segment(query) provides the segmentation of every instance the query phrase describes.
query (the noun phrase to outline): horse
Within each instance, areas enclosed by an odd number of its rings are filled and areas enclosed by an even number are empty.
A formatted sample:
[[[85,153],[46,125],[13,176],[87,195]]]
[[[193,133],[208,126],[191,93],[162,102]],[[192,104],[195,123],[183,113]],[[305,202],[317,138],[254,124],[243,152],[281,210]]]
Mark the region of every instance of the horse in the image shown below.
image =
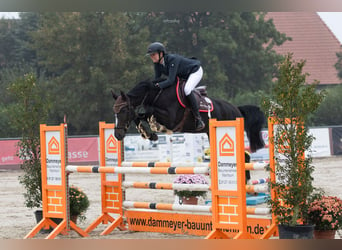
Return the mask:
[[[144,138],[148,138],[151,140],[157,140],[158,138],[155,132],[170,133],[174,132],[207,133],[209,140],[209,118],[214,118],[218,120],[234,120],[239,117],[244,117],[244,126],[250,145],[250,152],[254,152],[264,147],[264,142],[261,136],[261,130],[266,123],[266,119],[264,113],[256,105],[246,105],[237,107],[226,101],[211,98],[207,106],[211,107],[206,110],[200,109],[200,113],[202,118],[205,123],[205,128],[200,131],[195,131],[195,121],[192,113],[181,100],[180,95],[182,88],[178,86],[182,81],[178,80],[178,83],[164,89],[159,89],[154,86],[154,81],[148,80],[143,80],[126,93],[120,90],[120,95],[115,94],[112,90],[113,99],[115,100],[113,108],[115,119],[115,126],[114,131],[115,137],[122,141],[132,121],[134,121],[138,130]],[[201,94],[207,95],[203,90],[196,90],[197,95]],[[151,130],[149,132],[148,124]]]

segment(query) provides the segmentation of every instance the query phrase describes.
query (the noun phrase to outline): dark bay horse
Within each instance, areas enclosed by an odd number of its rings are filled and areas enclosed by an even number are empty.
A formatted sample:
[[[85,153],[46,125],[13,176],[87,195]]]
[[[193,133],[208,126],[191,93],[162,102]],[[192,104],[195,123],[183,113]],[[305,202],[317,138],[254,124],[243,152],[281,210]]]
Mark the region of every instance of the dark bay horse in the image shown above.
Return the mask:
[[[112,92],[115,102],[113,109],[115,114],[115,137],[119,140],[123,139],[131,122],[135,122],[140,133],[143,133],[145,138],[152,140],[157,140],[156,133],[148,133],[146,129],[143,125],[142,121],[148,122],[151,129],[156,132],[170,132],[175,131],[179,132],[200,133],[207,133],[209,137],[209,123],[208,112],[200,112],[203,120],[206,126],[202,131],[195,132],[195,124],[193,115],[189,108],[183,108],[178,99],[176,84],[162,90],[155,88],[152,82],[147,80],[139,83],[127,93],[121,92],[119,96]],[[254,152],[259,149],[264,147],[264,142],[261,136],[261,130],[266,123],[264,113],[256,106],[252,105],[248,105],[236,107],[228,102],[221,100],[211,99],[213,108],[210,114],[211,118],[215,118],[218,120],[234,120],[239,117],[243,117],[245,130],[250,144],[250,151]]]

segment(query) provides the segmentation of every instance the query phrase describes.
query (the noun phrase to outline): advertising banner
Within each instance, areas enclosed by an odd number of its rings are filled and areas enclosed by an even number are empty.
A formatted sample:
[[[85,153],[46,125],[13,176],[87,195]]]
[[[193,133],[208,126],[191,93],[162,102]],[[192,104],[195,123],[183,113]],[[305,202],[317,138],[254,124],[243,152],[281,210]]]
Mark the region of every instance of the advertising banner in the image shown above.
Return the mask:
[[[330,144],[329,135],[329,129],[327,128],[313,128],[309,130],[309,133],[313,135],[315,139],[314,139],[310,148],[311,152],[310,152],[312,157],[327,157],[331,156]]]
[[[98,164],[99,158],[98,141],[98,137],[83,137],[81,138],[68,138],[68,159],[69,163],[89,163]],[[20,165],[22,161],[17,155],[18,148],[18,144],[19,140],[4,140],[0,141],[0,168],[6,166],[6,169],[19,169],[19,165]]]
[[[335,155],[341,155],[342,153],[342,127],[333,127],[332,129],[331,127],[332,143],[332,150],[333,150],[332,154]]]
[[[94,162],[98,162],[99,161],[98,148],[98,137],[84,137],[82,138],[68,138],[68,162],[71,163]]]
[[[0,166],[11,165],[18,165],[22,162],[21,161],[17,155],[16,157],[16,155],[18,148],[18,144],[19,140],[2,140],[4,141],[0,141]]]

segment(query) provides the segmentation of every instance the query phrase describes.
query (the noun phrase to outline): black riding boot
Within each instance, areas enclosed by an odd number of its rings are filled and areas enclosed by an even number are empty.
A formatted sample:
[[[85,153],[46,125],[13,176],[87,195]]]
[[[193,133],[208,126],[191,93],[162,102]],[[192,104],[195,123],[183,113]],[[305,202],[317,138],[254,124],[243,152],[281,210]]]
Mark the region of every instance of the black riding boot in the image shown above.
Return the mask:
[[[195,129],[196,131],[200,131],[200,130],[204,129],[205,125],[205,123],[203,122],[199,112],[199,108],[198,107],[197,102],[193,93],[192,91],[187,97],[191,106],[191,109],[195,118],[195,124],[196,128]]]

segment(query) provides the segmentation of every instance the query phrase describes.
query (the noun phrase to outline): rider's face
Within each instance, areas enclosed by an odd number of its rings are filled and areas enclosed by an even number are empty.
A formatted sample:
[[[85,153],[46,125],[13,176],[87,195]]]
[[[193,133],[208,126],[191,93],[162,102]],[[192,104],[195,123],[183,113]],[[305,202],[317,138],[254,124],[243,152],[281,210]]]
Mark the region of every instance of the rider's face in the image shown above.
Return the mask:
[[[155,63],[159,63],[159,56],[161,56],[157,53],[152,53],[151,52],[150,57],[154,64]]]

